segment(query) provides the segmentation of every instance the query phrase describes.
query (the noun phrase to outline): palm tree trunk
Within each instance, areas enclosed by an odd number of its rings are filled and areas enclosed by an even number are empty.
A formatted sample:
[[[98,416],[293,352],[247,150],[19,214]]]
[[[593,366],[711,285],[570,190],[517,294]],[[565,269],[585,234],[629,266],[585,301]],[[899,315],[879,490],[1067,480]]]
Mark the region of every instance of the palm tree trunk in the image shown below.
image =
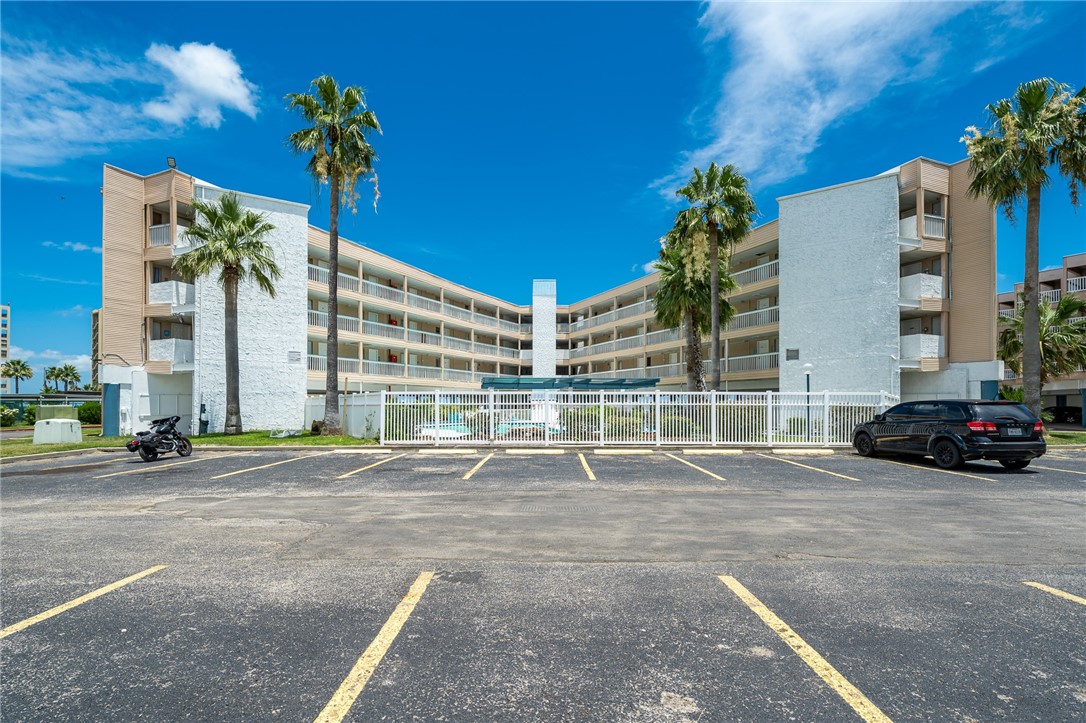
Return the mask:
[[[1023,349],[1022,356],[1024,403],[1039,419],[1041,411],[1041,362],[1038,279],[1039,273],[1039,226],[1041,189],[1039,184],[1033,184],[1027,190],[1027,210],[1025,244],[1025,270],[1023,290],[1024,296],[1023,319]]]
[[[338,170],[333,169],[330,182],[329,265],[329,278],[327,324],[327,363],[324,426],[321,434],[330,435],[337,435],[341,434],[339,406],[338,367],[338,221],[340,198],[340,180]]]
[[[237,296],[238,292],[238,280],[236,274],[227,275],[224,286],[225,298],[225,343],[226,401],[225,434],[242,434],[242,423],[240,410],[239,379],[238,316]]]
[[[711,322],[711,345],[710,352],[711,374],[711,390],[718,391],[720,387],[720,299],[719,284],[720,280],[719,257],[719,232],[718,225],[710,222],[709,235],[710,248]]]
[[[687,390],[701,392],[705,391],[700,335],[696,330],[694,309],[689,309],[687,313],[685,322],[686,342]]]

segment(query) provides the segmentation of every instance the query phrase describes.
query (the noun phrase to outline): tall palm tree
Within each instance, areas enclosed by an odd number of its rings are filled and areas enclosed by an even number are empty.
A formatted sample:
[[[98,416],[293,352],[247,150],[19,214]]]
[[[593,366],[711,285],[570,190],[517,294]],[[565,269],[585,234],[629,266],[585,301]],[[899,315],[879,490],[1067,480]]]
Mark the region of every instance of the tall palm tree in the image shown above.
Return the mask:
[[[691,279],[684,261],[685,225],[679,223],[663,238],[659,261],[653,265],[661,274],[658,290],[654,298],[656,321],[670,328],[683,328],[686,336],[686,350],[687,390],[705,392],[704,372],[702,353],[702,337],[711,329],[711,314],[706,312],[712,303],[709,274],[705,272]],[[723,297],[737,286],[730,274],[720,275],[719,314],[724,324],[730,320],[736,310]]]
[[[59,382],[60,368],[55,366],[45,368],[43,376],[45,384],[43,386],[43,392],[50,393],[57,391],[58,383],[55,387],[50,387],[49,382]]]
[[[1040,381],[1042,387],[1053,378],[1069,374],[1086,367],[1086,315],[1086,301],[1070,295],[1063,295],[1057,305],[1042,304],[1039,309],[1039,330],[1041,354]],[[998,337],[998,355],[1016,375],[1022,372],[1024,326],[1024,293],[1019,295],[1019,305],[1014,316],[999,320],[1005,323]]]
[[[236,193],[227,192],[216,202],[207,202],[194,199],[192,205],[198,213],[198,221],[185,230],[185,234],[194,244],[191,250],[174,258],[173,267],[181,276],[193,279],[217,274],[217,280],[225,295],[225,346],[226,402],[225,434],[239,434],[243,431],[240,406],[238,332],[238,288],[240,282],[251,281],[270,296],[275,297],[274,283],[282,274],[264,237],[276,228],[263,215],[243,208]]]
[[[27,380],[33,377],[33,371],[29,364],[23,360],[17,359],[12,359],[3,363],[0,373],[3,377],[14,379],[15,383],[15,393],[19,394],[19,380]]]
[[[690,181],[676,192],[694,206],[680,215],[690,241],[684,250],[689,273],[694,274],[707,264],[710,274],[711,308],[711,389],[718,390],[720,386],[720,246],[722,242],[729,249],[740,242],[749,230],[757,213],[756,204],[748,189],[747,179],[731,163],[720,167],[714,161],[704,173],[695,167]]]
[[[59,368],[57,380],[64,383],[64,391],[68,392],[70,388],[69,384],[78,384],[81,380],[81,376],[76,368],[71,364],[65,364]]]
[[[1086,182],[1086,86],[1075,93],[1070,87],[1047,77],[1020,84],[1014,96],[986,106],[992,126],[987,129],[967,128],[964,140],[971,161],[969,194],[975,198],[983,196],[1002,209],[1009,220],[1014,221],[1014,209],[1024,198],[1026,203],[1025,259],[1022,352],[1023,383],[1025,404],[1036,414],[1040,414],[1041,370],[1040,308],[1038,290],[1038,243],[1041,191],[1050,184],[1049,167],[1068,178],[1072,205],[1078,205],[1079,188]]]
[[[330,183],[329,252],[329,280],[327,322],[327,357],[324,434],[340,434],[338,350],[338,221],[340,206],[344,205],[354,212],[358,196],[355,190],[358,181],[371,174],[374,185],[374,209],[379,197],[376,174],[372,166],[378,157],[367,139],[367,133],[382,133],[376,115],[366,107],[364,89],[358,86],[347,86],[341,90],[330,75],[322,75],[311,82],[312,94],[287,94],[288,109],[300,111],[308,126],[288,136],[287,144],[295,154],[312,154],[307,165],[307,170],[317,184]]]

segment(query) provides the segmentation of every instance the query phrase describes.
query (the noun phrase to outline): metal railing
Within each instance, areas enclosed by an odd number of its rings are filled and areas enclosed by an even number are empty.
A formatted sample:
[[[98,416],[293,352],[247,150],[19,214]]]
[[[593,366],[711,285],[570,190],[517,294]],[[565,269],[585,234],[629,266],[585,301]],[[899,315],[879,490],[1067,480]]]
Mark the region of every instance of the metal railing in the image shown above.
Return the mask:
[[[149,227],[149,246],[154,247],[168,246],[172,245],[172,237],[170,232],[171,224],[165,224],[153,225]]]
[[[924,214],[924,236],[929,238],[942,239],[946,238],[945,230],[946,226],[946,222],[944,217],[930,214]]]
[[[359,373],[359,359],[343,358],[338,358],[337,368],[340,373]],[[327,371],[327,358],[323,356],[311,354],[307,356],[307,368],[312,371],[318,371],[323,372]]]
[[[1079,277],[1067,278],[1067,292],[1070,293],[1086,291],[1086,276]]]
[[[361,333],[385,338],[401,340],[405,338],[405,330],[402,326],[369,321],[363,321],[361,325]]]
[[[407,292],[406,297],[408,305],[437,313],[441,313],[442,307],[440,300],[436,300],[409,292]]]
[[[436,345],[440,346],[442,342],[442,338],[440,334],[436,333],[409,329],[407,332],[407,339],[409,342],[432,345]]]
[[[720,360],[722,372],[762,371],[779,368],[779,353],[773,352],[769,353],[729,357]]]
[[[382,392],[380,438],[382,445],[613,445],[662,446],[667,445],[850,446],[853,428],[897,402],[897,397],[882,392],[866,393],[689,392],[641,391],[482,391]]]
[[[337,315],[337,326],[339,330],[349,332],[358,333],[360,320],[356,317],[341,315]],[[327,328],[328,322],[328,316],[326,312],[312,309],[308,311],[308,325],[318,327]]]
[[[404,303],[405,295],[403,291],[367,280],[361,280],[360,285],[361,289],[361,293],[367,295],[398,303]]]
[[[1061,290],[1057,289],[1055,290],[1039,291],[1039,298],[1043,301],[1050,303],[1057,303],[1060,301],[1062,294]]]
[[[681,331],[678,329],[666,329],[647,333],[644,338],[645,340],[645,346],[650,346],[656,344],[667,342],[676,341],[681,338]]]
[[[496,327],[498,326],[498,319],[495,317],[480,313],[474,313],[473,318],[474,322],[485,326]]]
[[[1003,309],[998,311],[999,317],[1006,318],[1012,318],[1016,315],[1016,310],[1012,309]]]
[[[442,343],[445,348],[470,352],[472,349],[472,342],[469,340],[457,338],[458,337],[444,336]]]
[[[445,303],[443,309],[445,315],[454,318],[467,321],[472,321],[472,313],[470,310]]]
[[[733,317],[729,325],[729,329],[740,329],[747,328],[775,323],[779,322],[779,307],[769,307],[767,308],[738,314]]]
[[[651,302],[642,301],[623,307],[616,310],[616,319],[622,319],[642,314],[653,309]]]
[[[743,286],[759,282],[779,276],[779,261],[775,260],[770,262],[749,268],[733,274],[733,279],[739,286]]]

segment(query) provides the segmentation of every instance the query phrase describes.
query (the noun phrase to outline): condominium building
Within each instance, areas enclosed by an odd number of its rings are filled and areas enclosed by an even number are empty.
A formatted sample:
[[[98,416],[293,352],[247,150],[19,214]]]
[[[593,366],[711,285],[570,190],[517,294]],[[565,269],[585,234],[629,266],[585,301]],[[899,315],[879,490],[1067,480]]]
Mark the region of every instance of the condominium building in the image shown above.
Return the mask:
[[[875,177],[781,198],[779,219],[754,228],[731,252],[732,269],[741,287],[728,298],[737,312],[722,336],[722,387],[730,391],[803,391],[809,376],[812,390],[883,392],[912,396],[992,396],[1002,372],[995,358],[995,223],[991,206],[967,197],[968,166],[918,159]],[[473,290],[341,237],[339,249],[339,374],[341,391],[472,389],[491,376],[562,376],[658,378],[660,388],[678,390],[686,386],[684,343],[680,330],[664,328],[655,320],[653,302],[660,276],[654,273],[571,304],[559,304],[556,280],[535,280],[531,305],[519,305]],[[119,385],[122,430],[157,415],[177,413],[188,423],[205,407],[213,430],[223,427],[225,385],[223,294],[213,279],[179,279],[171,268],[172,257],[187,250],[184,228],[193,222],[192,198],[215,199],[223,190],[173,169],[143,177],[106,165],[103,186],[103,305],[100,318],[101,383]],[[239,290],[239,338],[243,421],[248,428],[301,427],[305,395],[325,391],[329,234],[307,223],[308,206],[239,192],[244,205],[267,215],[276,230],[268,238],[283,273],[273,300],[247,284]]]
[[[11,313],[10,315],[10,305],[0,305],[0,364],[7,363],[10,354]],[[5,377],[0,377],[0,394],[5,394],[14,390],[14,386],[12,381]]]
[[[1062,266],[1039,271],[1038,291],[1041,301],[1055,306],[1064,295],[1071,294],[1086,301],[1086,252],[1062,257]],[[1086,407],[1086,370],[1080,368],[1076,372],[1050,380],[1042,389],[1042,406]],[[1014,317],[1018,304],[1018,297],[1024,286],[1020,281],[1014,286],[1014,291],[1001,293],[997,297],[998,315],[1001,320]],[[1006,385],[1022,386],[1021,376],[1006,367],[1003,379]],[[1080,316],[1075,323],[1086,324],[1086,316]]]

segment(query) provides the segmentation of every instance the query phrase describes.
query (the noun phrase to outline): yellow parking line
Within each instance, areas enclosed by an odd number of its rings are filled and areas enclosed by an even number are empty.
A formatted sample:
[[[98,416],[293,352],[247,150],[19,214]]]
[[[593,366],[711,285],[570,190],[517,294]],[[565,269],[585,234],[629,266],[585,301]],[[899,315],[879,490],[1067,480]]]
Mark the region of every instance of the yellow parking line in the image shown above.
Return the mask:
[[[125,578],[93,591],[68,602],[0,630],[0,638],[6,637],[14,633],[80,605],[168,567],[167,565],[156,565],[141,572]]]
[[[821,678],[866,721],[890,723],[890,719],[861,692],[854,686],[780,618],[732,576],[720,575],[719,579],[792,648],[811,669]]]
[[[820,472],[848,480],[858,482],[862,482],[859,479],[819,468],[807,465],[790,460],[784,459],[763,454],[757,453],[761,458],[772,459],[811,470]]]
[[[211,457],[203,457],[148,467],[144,465],[139,465],[136,469],[132,469],[96,476],[92,479],[100,479],[123,475],[160,470],[170,469],[175,466],[210,460],[217,460],[246,454],[242,452],[237,452],[229,454]]]
[[[587,461],[583,453],[578,453],[578,456],[583,467],[590,481],[598,481],[594,474]]]
[[[665,453],[665,456],[669,457],[686,465],[704,473],[717,480],[722,481],[726,481],[724,478],[699,466],[685,460],[675,455],[669,453]]]
[[[434,574],[432,571],[424,571],[419,576],[381,629],[378,634],[355,664],[329,702],[317,717],[314,723],[339,723],[347,714],[422,596]]]
[[[343,479],[351,476],[355,474],[372,468],[392,461],[401,457],[406,456],[406,453],[402,453],[392,457],[386,458],[374,463],[341,475],[335,479]]]
[[[1040,583],[1029,581],[1023,581],[1023,584],[1027,585],[1065,599],[1082,605],[1086,605],[1086,598],[1080,597],[1066,592]]]
[[[34,472],[51,471],[79,468],[93,466],[99,466],[116,462],[121,461],[120,456],[119,458],[102,460],[97,462],[93,462],[78,464],[71,464],[48,468],[33,468]],[[22,461],[17,459],[13,461]]]
[[[303,459],[330,454],[332,452],[321,452],[321,453],[292,458],[272,463],[239,470],[211,477],[211,481],[243,473],[272,467]]]
[[[921,467],[916,465],[889,459],[881,458],[880,461],[901,465],[917,469],[936,471],[949,474],[971,478],[994,483],[999,483],[994,479],[977,475],[947,470],[937,467]]]
[[[462,477],[462,480],[469,480],[477,471],[483,467],[483,465],[493,457],[495,453],[491,452],[486,456],[467,473]]]
[[[1036,469],[1041,469],[1051,471],[1059,471],[1061,472],[1079,475],[1086,475],[1086,472],[1056,468],[1047,467],[1038,465],[1030,465]]]

